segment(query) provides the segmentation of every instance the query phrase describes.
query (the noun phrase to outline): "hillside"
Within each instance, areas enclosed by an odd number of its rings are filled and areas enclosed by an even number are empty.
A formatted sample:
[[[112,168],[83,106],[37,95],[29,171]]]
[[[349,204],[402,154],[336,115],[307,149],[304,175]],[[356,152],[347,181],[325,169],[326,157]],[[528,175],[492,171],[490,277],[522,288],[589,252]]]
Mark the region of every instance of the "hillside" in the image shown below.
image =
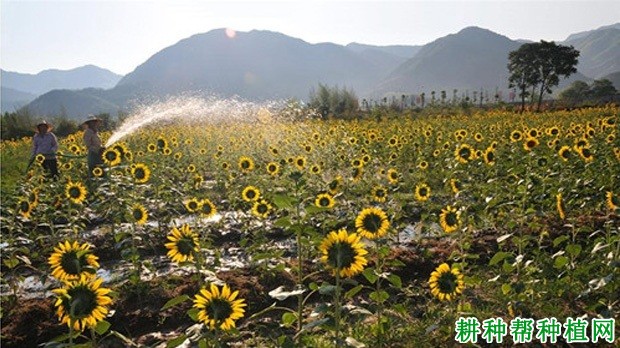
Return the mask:
[[[561,44],[567,45],[571,45],[576,49],[580,51],[578,70],[587,76],[597,79],[620,70],[620,28],[612,27],[600,29],[570,38]]]

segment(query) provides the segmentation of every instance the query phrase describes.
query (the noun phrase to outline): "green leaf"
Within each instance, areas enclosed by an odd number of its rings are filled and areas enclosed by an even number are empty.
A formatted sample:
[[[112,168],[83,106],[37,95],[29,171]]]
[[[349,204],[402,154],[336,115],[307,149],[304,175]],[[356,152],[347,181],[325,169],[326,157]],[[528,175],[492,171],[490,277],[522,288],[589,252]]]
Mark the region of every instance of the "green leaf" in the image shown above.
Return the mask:
[[[319,289],[319,293],[325,295],[330,295],[334,293],[336,289],[336,287],[335,285],[331,285],[327,283],[323,283]]]
[[[327,318],[321,318],[323,319],[316,320],[305,325],[302,328],[303,331],[311,329],[318,326],[322,325],[326,323],[331,319]]]
[[[173,348],[178,346],[184,343],[187,338],[188,337],[184,334],[181,334],[180,336],[167,342],[166,347],[169,348]]]
[[[372,284],[373,284],[378,280],[378,276],[375,273],[373,269],[369,268],[366,268],[362,273],[367,280]]]
[[[198,343],[198,347],[201,348],[206,348],[208,347],[206,338],[202,338]]]
[[[389,295],[386,291],[382,290],[378,291],[373,291],[369,296],[372,300],[378,303],[382,303],[386,301],[389,297]]]
[[[11,259],[7,259],[3,260],[4,265],[8,268],[11,269],[15,267],[19,264],[19,260],[15,258],[9,258]]]
[[[187,314],[192,320],[197,321],[198,321],[198,317],[199,309],[197,308],[192,308],[187,311]]]
[[[395,287],[399,289],[402,288],[402,283],[401,278],[397,275],[393,274],[389,274],[387,278],[390,283]]]
[[[104,320],[102,320],[98,322],[94,329],[97,334],[100,335],[100,336],[105,334],[109,329],[111,325],[108,321]]]
[[[503,294],[506,295],[510,293],[512,288],[510,284],[506,283],[504,283],[503,285],[502,283],[501,289]]]
[[[512,255],[512,254],[508,252],[498,251],[491,259],[489,262],[489,265],[492,266],[497,264],[502,261],[508,257]]]
[[[557,269],[561,268],[566,265],[569,261],[568,257],[564,256],[559,256],[555,259],[554,263],[554,267]]]
[[[177,305],[186,301],[190,300],[190,297],[187,295],[180,295],[167,301],[166,304],[160,309],[163,311]]]
[[[291,222],[289,217],[283,217],[281,218],[280,218],[274,222],[274,226],[283,228],[291,226],[292,223]]]
[[[560,236],[554,239],[553,244],[554,247],[556,247],[563,242],[569,239],[569,237],[565,235],[561,236]]]
[[[313,291],[315,291],[319,289],[319,287],[317,283],[315,282],[313,282],[309,284],[309,289]]]
[[[294,206],[295,200],[294,198],[284,195],[275,195],[273,198],[273,202],[278,208],[283,209],[291,208]]]
[[[288,327],[295,323],[297,320],[297,315],[293,313],[289,312],[284,312],[286,313],[283,313],[281,321],[282,321],[282,326]]]
[[[566,246],[566,252],[573,257],[575,257],[579,255],[581,253],[582,249],[581,245],[577,244],[570,244]]]
[[[313,215],[322,212],[330,210],[328,208],[324,208],[318,207],[314,205],[309,205],[305,210],[309,215]]]
[[[354,287],[346,292],[344,295],[344,298],[349,299],[353,297],[362,290],[363,286],[361,285],[357,285],[359,286]]]

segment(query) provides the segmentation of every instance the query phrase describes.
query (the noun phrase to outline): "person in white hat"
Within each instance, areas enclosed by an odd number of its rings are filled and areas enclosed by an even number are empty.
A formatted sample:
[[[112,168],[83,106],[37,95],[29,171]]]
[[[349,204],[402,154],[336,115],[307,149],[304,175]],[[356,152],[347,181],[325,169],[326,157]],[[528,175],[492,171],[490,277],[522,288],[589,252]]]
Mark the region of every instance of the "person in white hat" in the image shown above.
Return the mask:
[[[88,163],[89,177],[93,177],[93,170],[97,167],[103,166],[103,162],[102,155],[104,150],[101,139],[98,133],[98,129],[101,119],[98,118],[92,115],[90,115],[82,124],[85,128],[83,139],[84,143],[88,150]]]
[[[42,163],[43,167],[50,177],[57,180],[59,174],[58,171],[58,165],[56,155],[58,148],[58,142],[56,136],[51,131],[53,126],[44,120],[37,124],[35,134],[32,141],[31,162],[39,154],[43,155],[44,159]]]

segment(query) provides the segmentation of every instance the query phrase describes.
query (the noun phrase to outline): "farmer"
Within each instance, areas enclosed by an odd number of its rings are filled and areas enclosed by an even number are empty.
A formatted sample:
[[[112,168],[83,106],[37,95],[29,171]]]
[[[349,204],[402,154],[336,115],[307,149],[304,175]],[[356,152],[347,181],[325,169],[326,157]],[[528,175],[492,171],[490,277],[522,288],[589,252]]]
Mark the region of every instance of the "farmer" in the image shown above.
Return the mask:
[[[40,154],[44,156],[44,159],[42,165],[47,174],[55,180],[58,180],[58,165],[56,156],[56,152],[58,149],[58,142],[56,136],[51,131],[53,126],[45,121],[41,121],[36,127],[35,135],[33,137],[33,142],[31,158],[31,162],[34,161],[35,157]]]
[[[98,128],[102,120],[90,114],[86,121],[81,125],[85,127],[83,139],[84,143],[88,150],[88,163],[89,177],[93,177],[93,171],[96,167],[100,167],[103,163],[102,155],[104,150],[101,140],[98,133]]]

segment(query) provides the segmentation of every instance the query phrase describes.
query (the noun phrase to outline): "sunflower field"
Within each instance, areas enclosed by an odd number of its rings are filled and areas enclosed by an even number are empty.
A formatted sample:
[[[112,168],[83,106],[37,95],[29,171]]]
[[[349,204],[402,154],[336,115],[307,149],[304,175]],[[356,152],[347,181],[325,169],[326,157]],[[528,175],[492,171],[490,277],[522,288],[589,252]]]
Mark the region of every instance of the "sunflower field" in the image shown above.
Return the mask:
[[[88,174],[81,132],[59,140],[59,180],[48,179],[37,160],[25,173],[31,139],[2,141],[1,290],[2,344],[7,346],[202,347],[432,347],[485,342],[506,346],[525,342],[544,347],[547,341],[565,346],[584,336],[599,347],[617,345],[620,328],[612,319],[620,318],[620,170],[619,107],[610,107],[522,114],[499,110],[474,113],[421,116],[389,114],[352,120],[324,120],[240,122],[209,124],[166,123],[145,127],[107,147],[103,155],[105,165]],[[491,332],[488,323],[513,323],[531,318],[530,341],[514,335],[518,327]],[[457,325],[467,319],[481,324],[462,342]],[[573,322],[592,324],[578,337],[569,329]],[[554,332],[540,329],[548,320],[566,324]],[[614,325],[592,330],[601,320]]]

